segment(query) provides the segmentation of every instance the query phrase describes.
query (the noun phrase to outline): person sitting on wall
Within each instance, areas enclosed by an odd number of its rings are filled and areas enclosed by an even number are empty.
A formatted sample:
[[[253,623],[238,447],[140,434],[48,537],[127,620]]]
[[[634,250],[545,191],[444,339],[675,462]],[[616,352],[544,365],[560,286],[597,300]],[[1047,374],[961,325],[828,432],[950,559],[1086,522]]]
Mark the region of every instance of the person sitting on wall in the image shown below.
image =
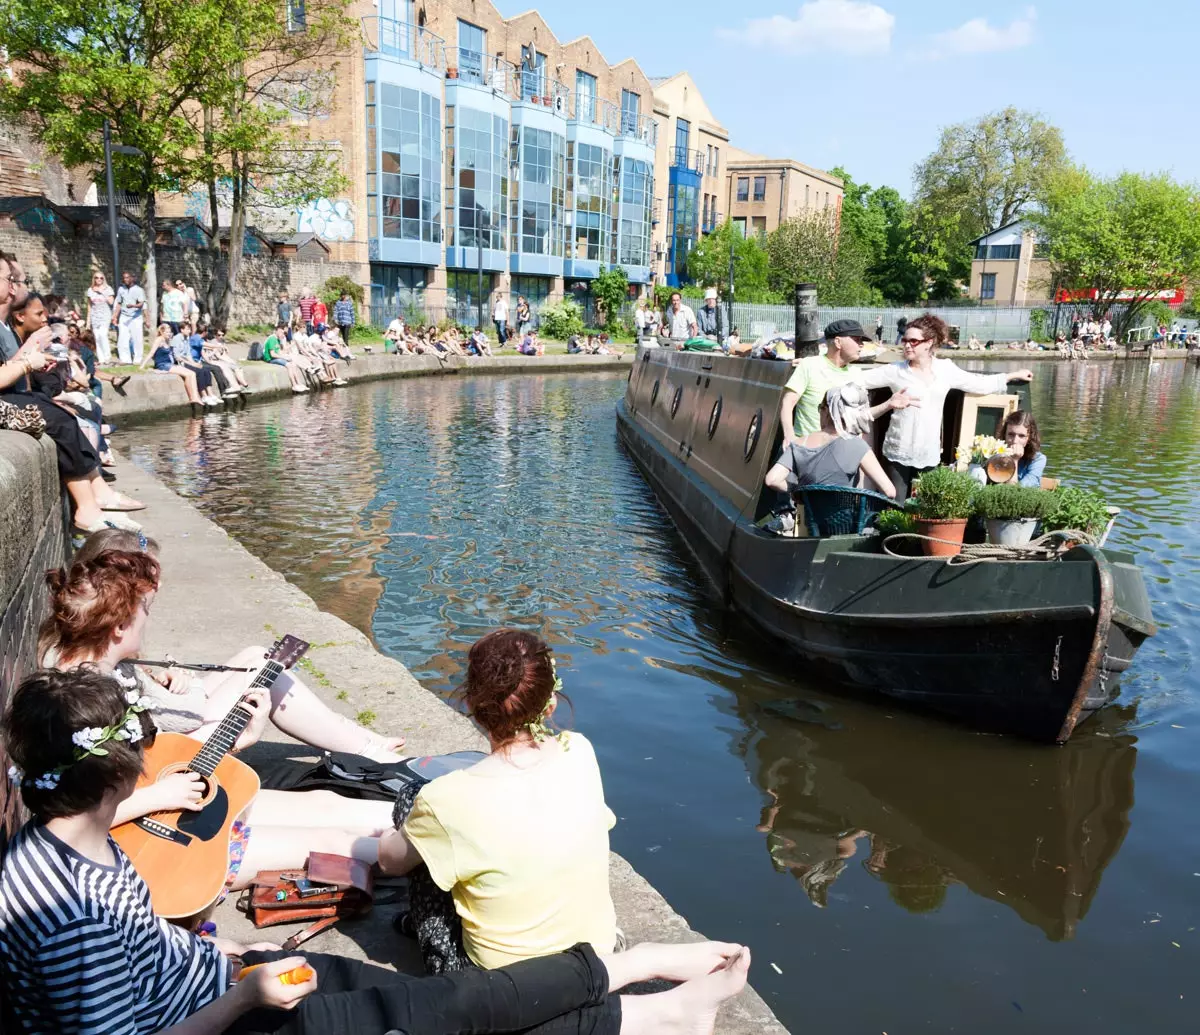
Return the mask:
[[[1017,481],[1021,486],[1040,488],[1048,458],[1040,451],[1041,443],[1039,429],[1033,414],[1027,411],[1018,410],[1008,414],[1000,423],[995,436],[1005,442],[1009,453],[1018,457]]]
[[[558,733],[548,726],[565,697],[549,645],[529,632],[500,628],[479,639],[469,650],[462,698],[469,715],[488,737],[492,753],[470,768],[442,776],[421,788],[399,830],[385,835],[380,844],[380,867],[387,874],[412,873],[409,919],[399,925],[416,933],[429,970],[446,973],[469,966],[489,969],[554,953],[582,941],[605,953],[617,944],[618,934],[609,881],[609,832],[617,820],[605,801],[601,775],[591,743],[579,733]],[[435,923],[447,936],[429,937]]]
[[[530,356],[540,356],[544,354],[544,345],[538,338],[536,331],[529,329],[525,333],[518,347],[518,352],[523,355]]]
[[[584,353],[584,349],[581,343],[581,336],[577,334],[572,334],[568,339],[566,348],[567,354],[575,355]]]
[[[182,329],[186,325],[181,320],[174,329],[170,340],[170,347],[177,365],[194,371],[198,390],[205,405],[221,405],[221,396],[213,372],[202,363],[193,359],[187,335]]]
[[[341,374],[338,364],[338,358],[328,340],[323,340],[314,335],[294,335],[292,345],[324,385],[343,386],[349,383]]]
[[[467,354],[478,356],[489,356],[493,355],[489,342],[481,326],[477,325],[468,342],[467,347]]]
[[[406,343],[405,324],[401,317],[397,316],[391,320],[384,334],[385,353],[406,353],[410,351]]]
[[[184,320],[180,325],[180,335],[185,339],[189,354],[193,362],[205,370],[216,383],[221,396],[225,399],[235,398],[240,392],[240,386],[234,376],[223,365],[213,362],[204,356],[204,339],[194,328],[190,320]]]
[[[190,405],[219,405],[219,400],[212,400],[201,395],[198,389],[196,371],[177,362],[176,356],[171,346],[172,333],[170,326],[164,323],[159,325],[152,347],[143,360],[139,369],[144,370],[152,364],[155,372],[173,374],[182,380]]]
[[[227,345],[224,340],[224,330],[210,328],[202,337],[200,354],[203,359],[222,368],[238,387],[244,396],[253,393],[240,366],[230,353]],[[193,335],[192,346],[195,351],[195,335]]]
[[[301,368],[295,361],[291,355],[285,352],[286,344],[285,340],[286,328],[282,326],[277,326],[275,332],[267,338],[263,345],[263,360],[267,363],[283,367],[287,372],[293,393],[304,393],[309,391]]]
[[[776,491],[790,493],[805,485],[844,485],[850,487],[873,489],[894,498],[897,490],[885,473],[879,461],[862,435],[870,430],[872,418],[868,394],[861,386],[851,383],[830,389],[818,406],[819,428],[792,441],[766,475],[765,484]]]
[[[353,1032],[357,1035],[383,1035],[387,1032],[585,1032],[595,1035],[712,1035],[719,1005],[745,988],[751,953],[738,944],[710,943],[641,946],[603,958],[585,944],[493,974],[472,971],[435,978],[415,978],[329,954],[290,955],[262,943],[247,947],[220,937],[203,938],[153,915],[149,888],[108,833],[137,780],[157,730],[147,714],[112,678],[82,668],[68,673],[36,672],[17,686],[4,716],[4,746],[13,763],[10,774],[31,817],[10,842],[0,880],[0,980],[8,1021],[16,1031],[137,1035],[155,1032],[299,1035],[305,1032]],[[656,978],[684,982],[679,988],[657,994],[617,997],[621,986]]]

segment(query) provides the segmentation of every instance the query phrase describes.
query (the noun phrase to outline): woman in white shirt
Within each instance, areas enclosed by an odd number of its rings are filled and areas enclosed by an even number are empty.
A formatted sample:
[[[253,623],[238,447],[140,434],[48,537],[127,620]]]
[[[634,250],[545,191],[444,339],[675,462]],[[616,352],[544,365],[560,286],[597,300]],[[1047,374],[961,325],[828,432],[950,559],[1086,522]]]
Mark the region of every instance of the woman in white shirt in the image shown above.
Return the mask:
[[[114,291],[107,283],[103,272],[94,272],[90,286],[87,292],[87,322],[95,337],[97,362],[102,366],[111,362],[109,332],[111,328],[114,302]]]
[[[954,388],[975,396],[1004,392],[1008,381],[1031,381],[1032,373],[1029,369],[993,374],[980,374],[963,371],[952,360],[936,358],[937,348],[949,340],[948,326],[938,317],[927,313],[907,323],[901,338],[904,360],[855,375],[854,379],[867,388],[888,388],[895,392],[906,390],[912,402],[907,408],[894,411],[882,448],[887,472],[899,491],[898,499],[908,498],[913,480],[922,472],[938,465],[942,456],[941,425],[946,394]]]

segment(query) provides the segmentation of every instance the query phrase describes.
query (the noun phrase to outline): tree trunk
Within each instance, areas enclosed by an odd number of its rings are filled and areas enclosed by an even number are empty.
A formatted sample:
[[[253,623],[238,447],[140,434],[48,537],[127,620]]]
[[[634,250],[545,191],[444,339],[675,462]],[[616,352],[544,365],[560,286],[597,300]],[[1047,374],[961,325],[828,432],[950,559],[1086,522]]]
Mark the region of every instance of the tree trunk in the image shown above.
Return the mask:
[[[221,256],[220,243],[220,218],[218,188],[215,176],[215,163],[213,153],[213,117],[211,105],[204,108],[204,140],[205,156],[212,174],[207,183],[211,237],[209,246],[211,255],[211,271],[205,289],[205,312],[209,315],[210,326],[224,326],[217,320],[217,296],[218,270]]]
[[[242,258],[244,237],[248,219],[247,207],[248,189],[247,175],[236,154],[231,160],[232,202],[230,224],[230,242],[225,277],[217,306],[223,324],[227,326],[231,315]]]
[[[151,341],[157,332],[158,322],[158,277],[156,261],[156,197],[153,189],[147,189],[141,236],[144,250],[143,289],[146,296],[146,308],[147,322],[143,330],[151,335]],[[152,182],[151,177],[147,175],[146,182]]]

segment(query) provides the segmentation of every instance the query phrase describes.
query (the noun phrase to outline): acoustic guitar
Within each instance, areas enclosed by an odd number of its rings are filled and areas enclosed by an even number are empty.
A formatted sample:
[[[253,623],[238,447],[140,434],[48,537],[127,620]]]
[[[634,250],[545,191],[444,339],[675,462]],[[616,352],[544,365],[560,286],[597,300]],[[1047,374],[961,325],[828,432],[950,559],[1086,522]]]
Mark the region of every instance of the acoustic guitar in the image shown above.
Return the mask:
[[[232,824],[253,800],[261,786],[257,775],[249,766],[229,754],[253,716],[242,697],[198,750],[196,739],[180,734],[160,733],[145,754],[143,772],[136,786],[142,788],[180,771],[199,774],[204,780],[204,794],[199,811],[156,812],[113,828],[112,835],[149,888],[155,913],[169,919],[195,916],[214,902],[222,892],[228,871]],[[310,644],[289,635],[275,642],[248,690],[269,689],[281,675],[304,655]]]

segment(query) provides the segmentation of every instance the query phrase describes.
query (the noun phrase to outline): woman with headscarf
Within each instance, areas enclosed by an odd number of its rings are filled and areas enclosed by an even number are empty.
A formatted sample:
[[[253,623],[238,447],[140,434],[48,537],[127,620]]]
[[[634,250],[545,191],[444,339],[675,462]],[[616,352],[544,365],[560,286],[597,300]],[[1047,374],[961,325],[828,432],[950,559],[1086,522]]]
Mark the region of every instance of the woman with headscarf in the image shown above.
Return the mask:
[[[862,435],[871,428],[871,407],[866,390],[853,382],[830,389],[819,405],[820,429],[794,441],[767,473],[765,484],[776,491],[791,492],[805,485],[832,485],[873,488],[890,497],[895,497],[896,489]]]

